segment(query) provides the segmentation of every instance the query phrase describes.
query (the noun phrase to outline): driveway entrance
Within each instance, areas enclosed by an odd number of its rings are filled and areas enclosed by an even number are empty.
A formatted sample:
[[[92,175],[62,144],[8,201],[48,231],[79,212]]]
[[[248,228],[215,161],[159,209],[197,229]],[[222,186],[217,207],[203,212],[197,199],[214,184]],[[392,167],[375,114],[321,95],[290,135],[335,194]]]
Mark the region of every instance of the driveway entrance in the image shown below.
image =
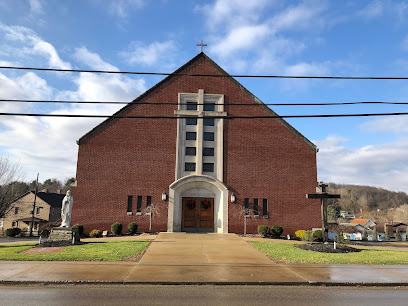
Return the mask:
[[[214,232],[214,198],[183,197],[182,200],[182,231],[189,232]]]

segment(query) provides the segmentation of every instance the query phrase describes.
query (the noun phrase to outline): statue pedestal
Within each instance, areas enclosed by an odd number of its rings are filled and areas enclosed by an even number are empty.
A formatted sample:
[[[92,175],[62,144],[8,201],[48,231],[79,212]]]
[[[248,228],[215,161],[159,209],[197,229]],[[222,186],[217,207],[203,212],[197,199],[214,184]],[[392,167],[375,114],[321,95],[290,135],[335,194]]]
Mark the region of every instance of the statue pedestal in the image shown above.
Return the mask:
[[[54,227],[53,229],[52,227],[50,234],[48,238],[48,241],[56,242],[57,241],[62,241],[71,242],[72,244],[73,239],[75,244],[80,242],[80,237],[78,229],[70,227]]]

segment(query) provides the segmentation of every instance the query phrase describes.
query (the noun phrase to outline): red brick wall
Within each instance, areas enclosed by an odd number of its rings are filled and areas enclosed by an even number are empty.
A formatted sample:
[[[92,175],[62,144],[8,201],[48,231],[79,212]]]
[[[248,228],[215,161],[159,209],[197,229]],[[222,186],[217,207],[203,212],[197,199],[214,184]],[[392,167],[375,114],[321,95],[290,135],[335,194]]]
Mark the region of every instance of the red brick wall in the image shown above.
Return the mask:
[[[158,211],[153,217],[152,231],[167,231],[167,202],[161,201],[161,195],[175,179],[177,124],[175,119],[114,119],[83,140],[79,147],[77,173],[77,187],[73,188],[74,204],[71,223],[82,223],[87,233],[94,229],[109,230],[112,222],[122,222],[125,228],[129,222],[138,222],[140,231],[147,231],[149,226],[149,216],[135,216],[138,195],[143,196],[142,212],[146,208],[146,196],[152,196],[152,203]],[[317,179],[315,152],[311,147],[276,119],[235,119],[224,121],[224,182],[236,194],[237,202],[229,205],[229,232],[243,232],[243,220],[238,211],[243,204],[244,198],[259,199],[259,210],[262,211],[262,199],[267,197],[269,219],[249,219],[247,232],[256,232],[258,224],[281,225],[288,234],[300,229],[308,229],[320,226],[320,209],[319,200],[305,199],[305,193],[314,193]],[[179,92],[197,93],[200,88],[208,93],[225,95],[225,103],[256,103],[246,94],[227,78],[205,77],[174,77],[144,97],[142,102],[160,102],[177,103]],[[148,116],[153,115],[172,116],[177,105],[135,105],[127,109],[122,115]],[[184,73],[221,74],[218,70],[202,57],[184,69]],[[224,106],[229,115],[266,115],[270,114],[261,106]],[[133,195],[133,216],[127,216],[127,200],[129,195]]]

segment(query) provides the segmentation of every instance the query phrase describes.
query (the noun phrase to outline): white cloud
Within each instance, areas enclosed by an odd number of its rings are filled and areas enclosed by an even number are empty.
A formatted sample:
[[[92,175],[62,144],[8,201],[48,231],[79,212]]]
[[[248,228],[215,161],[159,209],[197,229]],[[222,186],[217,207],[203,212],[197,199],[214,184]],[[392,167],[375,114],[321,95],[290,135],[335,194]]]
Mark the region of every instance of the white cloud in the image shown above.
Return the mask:
[[[203,13],[210,33],[208,39],[209,53],[213,53],[220,63],[228,69],[234,68],[236,72],[250,71],[254,73],[277,72],[282,75],[282,71],[289,70],[304,69],[317,71],[322,70],[327,71],[326,63],[288,63],[292,55],[302,53],[308,46],[310,41],[303,39],[296,39],[289,38],[288,31],[300,31],[317,32],[323,29],[331,21],[323,15],[327,8],[327,1],[309,1],[301,2],[297,5],[286,6],[277,1],[239,1],[217,0],[213,4],[203,5],[195,10]],[[247,58],[253,58],[252,63],[248,62]]]
[[[375,1],[373,1],[371,2],[358,12],[357,15],[361,16],[367,19],[371,19],[382,15],[384,11],[385,7],[385,1],[379,0]]]
[[[27,179],[31,179],[39,171],[42,178],[56,177],[60,179],[75,175],[77,148],[75,141],[99,123],[105,119],[77,118],[30,117],[2,117],[0,123],[0,155],[7,154],[11,158],[20,162],[27,174]],[[124,101],[129,102],[146,90],[145,80],[138,78],[134,78],[121,75],[93,74],[89,73],[73,74],[64,80],[65,86],[70,87],[75,86],[70,90],[64,90],[51,87],[46,81],[33,72],[24,73],[14,72],[9,75],[0,73],[0,90],[2,98],[50,100],[50,99],[96,101]],[[53,45],[39,38],[35,32],[25,27],[10,27],[0,24],[0,32],[4,33],[4,44],[8,46],[6,62],[17,62],[16,59],[29,63],[35,59],[40,67],[47,63],[52,67],[67,68],[71,67],[71,63],[62,60]],[[0,103],[1,112],[27,112],[65,114],[73,114],[110,115],[123,106],[108,104],[43,105],[28,103]],[[73,58],[77,63],[85,64],[93,69],[110,70],[118,71],[118,68],[106,62],[96,53],[90,51],[85,47],[81,47],[74,50]]]
[[[0,33],[3,32],[4,38],[7,43],[3,42],[8,57],[18,57],[23,60],[27,60],[27,56],[34,55],[39,55],[43,59],[47,60],[49,67],[63,69],[70,69],[71,65],[67,62],[63,61],[59,56],[53,45],[43,40],[32,30],[21,26],[6,26],[0,22]]]
[[[120,70],[116,67],[108,63],[104,62],[98,54],[90,51],[85,47],[80,47],[82,48],[76,48],[74,54],[74,58],[79,62],[86,65],[91,68],[95,70],[101,70],[118,71]]]
[[[312,141],[321,149],[317,155],[318,169],[318,179],[328,182],[369,185],[377,186],[393,190],[398,190],[408,192],[408,138],[400,139],[394,142],[355,148],[349,148],[344,146],[344,142],[348,142],[349,140],[332,136],[322,140],[318,140]]]
[[[30,8],[30,13],[34,15],[44,14],[43,6],[44,2],[45,1],[39,0],[28,0],[28,1]]]
[[[115,1],[111,1],[110,5],[108,7],[110,13],[117,16],[121,18],[127,18],[130,12],[133,10],[142,8],[144,6],[145,2],[144,0],[119,0]]]
[[[398,134],[408,133],[408,116],[390,116],[388,117],[384,117],[368,121],[361,125],[361,129],[372,132],[390,132]]]
[[[213,4],[209,4],[201,6],[196,6],[195,10],[199,12],[203,12],[206,17],[206,24],[212,31],[219,30],[221,26],[233,27],[234,26],[241,26],[258,22],[260,14],[264,8],[274,3],[276,1],[268,0],[254,0],[250,1],[244,0],[216,0]]]
[[[177,48],[176,43],[172,40],[168,40],[170,41],[160,42],[156,41],[150,44],[145,44],[138,41],[134,41],[130,43],[127,51],[120,52],[120,56],[127,62],[134,65],[152,66],[156,65],[160,65],[161,67],[170,68],[176,55]]]
[[[265,25],[255,25],[253,26],[246,26],[238,27],[233,29],[218,43],[211,47],[211,51],[222,57],[228,57],[231,53],[245,49],[251,49],[258,45],[262,43],[269,31],[268,27]]]

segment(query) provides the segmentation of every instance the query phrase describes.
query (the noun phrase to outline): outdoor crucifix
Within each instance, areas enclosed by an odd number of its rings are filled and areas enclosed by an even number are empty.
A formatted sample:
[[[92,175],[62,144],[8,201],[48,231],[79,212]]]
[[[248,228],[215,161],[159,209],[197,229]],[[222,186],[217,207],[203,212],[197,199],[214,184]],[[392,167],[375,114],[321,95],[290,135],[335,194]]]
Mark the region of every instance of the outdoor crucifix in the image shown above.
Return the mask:
[[[328,241],[328,237],[327,218],[327,203],[326,199],[331,198],[340,198],[340,194],[328,194],[326,190],[328,186],[328,184],[324,184],[323,182],[319,182],[317,187],[316,190],[318,193],[314,194],[306,194],[306,198],[317,198],[321,199],[321,209],[322,227],[323,241]]]
[[[203,44],[203,40],[202,39],[200,44],[198,44],[196,45],[201,47],[201,52],[203,52],[203,47],[207,46],[207,44]]]

